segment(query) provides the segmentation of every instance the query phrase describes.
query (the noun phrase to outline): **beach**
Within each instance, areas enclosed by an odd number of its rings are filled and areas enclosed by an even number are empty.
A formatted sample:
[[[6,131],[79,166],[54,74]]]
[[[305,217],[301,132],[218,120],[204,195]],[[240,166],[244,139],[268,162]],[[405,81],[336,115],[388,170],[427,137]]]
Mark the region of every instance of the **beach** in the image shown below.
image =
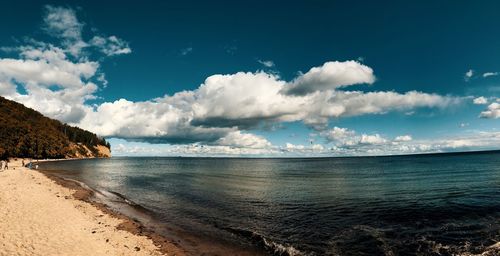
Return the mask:
[[[500,217],[498,175],[500,171],[500,152],[487,152],[381,157],[278,159],[224,158],[128,157],[99,158],[69,161],[48,161],[40,163],[38,172],[20,167],[19,162],[10,162],[10,170],[0,172],[0,255],[278,255],[480,255],[500,255],[500,226],[497,221]]]
[[[38,171],[30,170],[21,166],[21,160],[9,162],[9,170],[0,171],[0,255],[182,255],[182,251],[166,241],[162,243],[156,243],[148,237],[132,233],[126,230],[135,224],[122,217],[116,216],[102,208],[85,201],[85,191],[62,186]]]

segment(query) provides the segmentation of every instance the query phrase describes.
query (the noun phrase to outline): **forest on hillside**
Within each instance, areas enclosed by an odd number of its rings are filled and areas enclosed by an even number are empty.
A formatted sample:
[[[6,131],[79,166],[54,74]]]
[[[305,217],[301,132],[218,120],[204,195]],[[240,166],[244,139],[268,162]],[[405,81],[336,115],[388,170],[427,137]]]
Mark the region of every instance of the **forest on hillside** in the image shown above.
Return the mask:
[[[61,122],[44,116],[40,113],[19,103],[0,97],[0,158],[19,157],[42,159],[47,158],[62,158],[74,156],[79,148],[71,147],[71,143],[78,145],[84,145],[93,152],[95,156],[98,156],[96,146],[101,145],[110,148],[109,142],[88,131],[75,127],[70,126]]]

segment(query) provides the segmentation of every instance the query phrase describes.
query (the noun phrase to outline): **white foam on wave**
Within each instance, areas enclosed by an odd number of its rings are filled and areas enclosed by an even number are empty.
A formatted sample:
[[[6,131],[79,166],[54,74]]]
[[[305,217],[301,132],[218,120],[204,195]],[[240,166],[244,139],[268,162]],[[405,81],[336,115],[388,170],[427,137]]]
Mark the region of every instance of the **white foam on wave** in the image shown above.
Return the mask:
[[[296,249],[292,246],[285,246],[281,244],[270,241],[269,242],[266,238],[262,237],[262,239],[266,247],[270,248],[273,252],[274,255],[280,255],[295,256],[299,256],[303,255],[300,251]]]
[[[461,254],[461,256],[496,256],[500,255],[500,242],[498,242],[488,247],[481,253],[477,254],[465,253]]]

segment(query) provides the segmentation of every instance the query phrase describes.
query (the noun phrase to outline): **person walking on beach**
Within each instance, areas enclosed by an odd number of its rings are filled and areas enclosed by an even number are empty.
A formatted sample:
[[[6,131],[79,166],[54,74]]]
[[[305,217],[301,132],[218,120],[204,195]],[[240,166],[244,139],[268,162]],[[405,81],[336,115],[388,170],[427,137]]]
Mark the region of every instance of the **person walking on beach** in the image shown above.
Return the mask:
[[[5,166],[4,170],[8,170],[8,160],[5,161]]]
[[[0,163],[0,171],[3,171],[4,167],[4,160],[1,160]]]

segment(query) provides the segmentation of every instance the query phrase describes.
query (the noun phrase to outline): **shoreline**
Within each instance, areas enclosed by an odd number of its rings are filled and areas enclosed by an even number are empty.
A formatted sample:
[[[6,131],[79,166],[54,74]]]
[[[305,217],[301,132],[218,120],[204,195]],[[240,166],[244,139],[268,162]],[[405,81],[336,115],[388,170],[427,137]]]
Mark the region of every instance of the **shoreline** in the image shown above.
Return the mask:
[[[29,159],[10,159],[9,169],[0,171],[0,217],[0,251],[10,254],[49,255],[71,253],[71,255],[133,255],[186,255],[185,251],[172,241],[153,232],[139,222],[112,210],[105,205],[91,200],[94,192],[90,189],[86,189],[76,181],[67,180],[36,170],[30,170],[20,165],[22,160],[29,161]],[[64,159],[50,161],[60,161]]]
[[[130,233],[134,235],[143,236],[151,240],[161,253],[165,255],[186,255],[186,253],[177,242],[171,240],[157,233],[139,221],[112,209],[104,203],[93,200],[95,193],[96,192],[91,189],[83,187],[79,182],[69,179],[65,179],[54,174],[51,174],[47,171],[35,170],[61,186],[75,191],[73,194],[74,199],[88,203],[103,212],[103,213],[122,221],[122,223],[117,226],[117,230],[122,230]],[[79,159],[71,159],[75,161]]]
[[[267,255],[274,254],[267,249],[259,245],[262,241],[258,244],[254,244],[255,238],[242,237],[246,240],[243,245],[238,241],[222,239],[199,234],[174,225],[166,224],[158,218],[157,213],[143,206],[139,203],[131,200],[126,196],[113,191],[107,190],[97,189],[73,177],[65,175],[65,171],[41,167],[37,172],[42,174],[55,182],[60,186],[67,187],[76,191],[78,199],[88,203],[108,214],[124,221],[124,223],[119,228],[133,234],[142,235],[147,237],[152,240],[155,245],[160,248],[167,248],[161,252],[171,255],[172,251],[181,252],[173,255],[238,255],[242,256],[259,255]],[[89,160],[85,158],[81,159],[57,159],[39,160],[40,163],[73,160]],[[169,247],[170,243],[175,246],[174,251]],[[233,232],[229,235],[239,235]]]

